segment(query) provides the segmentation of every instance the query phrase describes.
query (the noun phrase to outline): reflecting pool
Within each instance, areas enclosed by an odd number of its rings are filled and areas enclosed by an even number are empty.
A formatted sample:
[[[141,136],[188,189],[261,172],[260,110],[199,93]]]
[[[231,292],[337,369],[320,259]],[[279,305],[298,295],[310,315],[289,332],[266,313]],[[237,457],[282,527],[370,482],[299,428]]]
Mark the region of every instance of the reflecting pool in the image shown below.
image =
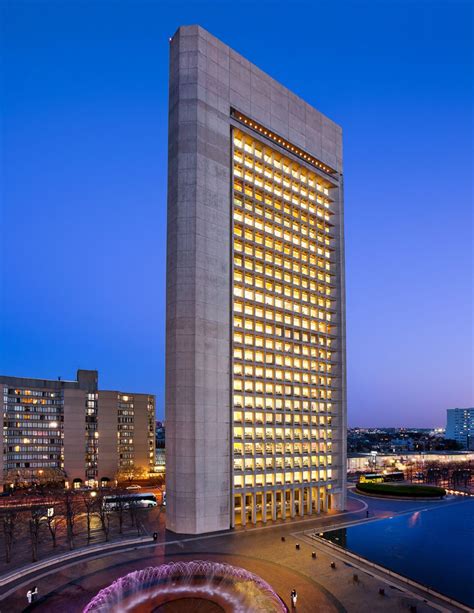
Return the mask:
[[[373,562],[396,572],[474,608],[474,498],[459,502],[451,502],[403,515],[331,531],[325,532],[322,537]]]

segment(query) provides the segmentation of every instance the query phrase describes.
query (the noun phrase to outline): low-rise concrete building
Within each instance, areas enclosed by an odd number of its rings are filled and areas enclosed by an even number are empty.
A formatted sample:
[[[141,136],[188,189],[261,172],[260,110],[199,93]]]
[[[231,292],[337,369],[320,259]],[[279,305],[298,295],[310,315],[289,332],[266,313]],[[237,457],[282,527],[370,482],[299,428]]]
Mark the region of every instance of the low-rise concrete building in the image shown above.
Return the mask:
[[[150,394],[140,394],[98,389],[98,372],[94,370],[78,370],[76,380],[72,381],[0,376],[0,384],[3,389],[3,426],[0,430],[0,483],[32,482],[55,476],[59,479],[62,475],[73,486],[84,484],[94,485],[119,478],[144,477],[153,469],[155,460],[155,397]]]
[[[398,470],[404,470],[408,464],[417,463],[424,463],[435,462],[444,463],[457,461],[460,462],[474,461],[474,452],[465,452],[448,451],[444,452],[411,452],[394,454],[362,453],[356,453],[348,454],[347,461],[347,472],[351,473],[383,470],[385,468],[394,468]]]

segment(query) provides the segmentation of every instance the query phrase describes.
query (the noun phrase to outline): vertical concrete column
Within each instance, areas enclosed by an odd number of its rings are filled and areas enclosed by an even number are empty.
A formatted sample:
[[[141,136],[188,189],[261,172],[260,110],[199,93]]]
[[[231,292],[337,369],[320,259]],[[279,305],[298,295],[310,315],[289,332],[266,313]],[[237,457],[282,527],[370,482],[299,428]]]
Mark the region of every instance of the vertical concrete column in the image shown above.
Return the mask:
[[[303,517],[305,512],[304,503],[304,487],[299,490],[300,496],[300,517]]]
[[[320,488],[318,485],[317,490],[317,513],[319,514],[321,511],[321,495]]]
[[[231,431],[230,382],[231,244],[230,155],[229,48],[197,26],[181,27],[172,38],[170,45],[167,253],[166,400],[167,454],[167,528],[178,533],[198,534],[227,529],[231,526]]]
[[[265,525],[267,521],[267,490],[265,489],[263,490],[262,513],[262,520]]]
[[[272,511],[272,520],[275,521],[276,521],[277,517],[277,502],[276,497],[277,499],[277,493],[276,491],[272,491],[272,507],[271,505]]]
[[[308,510],[308,514],[311,515],[313,514],[312,496],[312,492],[313,488],[312,487],[308,487],[308,502],[307,500],[308,507],[307,505]]]
[[[85,421],[87,392],[82,389],[64,389],[64,436],[63,443],[64,447],[65,469],[70,484],[76,478],[86,481],[85,462]],[[111,480],[115,477],[118,467],[117,434],[117,393],[111,392],[105,392],[111,399],[110,413],[106,402],[100,405],[101,414],[99,414],[98,427],[101,436],[99,442],[99,469],[100,476],[108,476]],[[109,463],[105,463],[103,458],[108,456],[109,447],[113,448]],[[108,421],[109,415],[113,421]],[[113,429],[108,428],[111,424]]]
[[[257,522],[257,515],[256,502],[256,498],[257,496],[255,492],[253,492],[252,495],[252,523],[255,525]]]
[[[294,489],[291,489],[290,492],[290,514],[291,518],[294,518],[295,514],[295,493]]]

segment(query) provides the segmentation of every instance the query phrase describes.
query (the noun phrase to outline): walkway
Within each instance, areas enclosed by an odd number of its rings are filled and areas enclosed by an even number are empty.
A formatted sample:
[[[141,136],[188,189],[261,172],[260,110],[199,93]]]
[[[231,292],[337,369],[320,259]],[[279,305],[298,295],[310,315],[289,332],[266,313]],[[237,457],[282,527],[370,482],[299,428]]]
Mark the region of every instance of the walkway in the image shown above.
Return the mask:
[[[271,583],[288,605],[290,591],[294,588],[299,592],[298,611],[304,613],[346,611],[353,613],[369,611],[373,613],[397,612],[409,609],[410,605],[416,606],[418,613],[444,609],[436,605],[432,606],[398,589],[393,582],[386,584],[383,579],[355,569],[351,562],[338,560],[336,569],[331,569],[331,562],[336,559],[332,552],[311,543],[300,540],[298,533],[308,530],[321,530],[366,517],[367,502],[372,518],[423,508],[427,504],[397,501],[364,500],[351,494],[350,499],[351,513],[325,515],[318,518],[199,537],[179,537],[167,532],[165,542],[64,566],[46,577],[36,580],[41,598],[31,609],[40,612],[51,613],[67,611],[71,613],[79,612],[97,592],[117,578],[131,571],[174,560],[193,559],[217,560],[244,567]],[[2,601],[1,610],[20,611],[25,605],[25,594],[31,583],[20,585]],[[379,596],[379,587],[385,587],[386,596]],[[360,581],[354,584],[354,571],[359,575]],[[312,557],[312,550],[318,551],[316,559]],[[301,548],[295,548],[298,539]]]

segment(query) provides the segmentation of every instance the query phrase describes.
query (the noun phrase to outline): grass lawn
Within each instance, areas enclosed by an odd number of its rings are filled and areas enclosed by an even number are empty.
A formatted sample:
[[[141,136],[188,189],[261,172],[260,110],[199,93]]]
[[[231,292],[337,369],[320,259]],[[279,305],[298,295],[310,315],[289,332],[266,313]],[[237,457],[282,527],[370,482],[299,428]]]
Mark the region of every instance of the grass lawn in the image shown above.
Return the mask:
[[[434,486],[426,485],[400,484],[378,483],[357,483],[356,489],[364,493],[382,496],[394,496],[420,498],[430,498],[428,497],[439,498],[445,496],[446,492],[444,488]]]

